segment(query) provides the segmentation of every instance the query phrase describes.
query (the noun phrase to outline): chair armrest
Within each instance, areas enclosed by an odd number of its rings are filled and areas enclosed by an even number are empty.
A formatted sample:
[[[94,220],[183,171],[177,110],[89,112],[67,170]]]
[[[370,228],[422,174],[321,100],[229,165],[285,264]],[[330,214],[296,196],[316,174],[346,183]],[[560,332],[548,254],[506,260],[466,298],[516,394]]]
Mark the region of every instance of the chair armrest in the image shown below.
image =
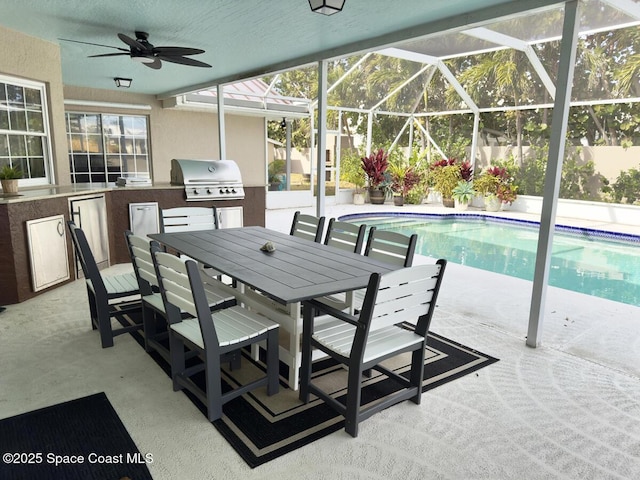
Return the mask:
[[[358,317],[349,314],[335,308],[331,306],[325,304],[314,299],[313,299],[302,302],[311,306],[318,311],[328,314],[338,319],[358,327]]]

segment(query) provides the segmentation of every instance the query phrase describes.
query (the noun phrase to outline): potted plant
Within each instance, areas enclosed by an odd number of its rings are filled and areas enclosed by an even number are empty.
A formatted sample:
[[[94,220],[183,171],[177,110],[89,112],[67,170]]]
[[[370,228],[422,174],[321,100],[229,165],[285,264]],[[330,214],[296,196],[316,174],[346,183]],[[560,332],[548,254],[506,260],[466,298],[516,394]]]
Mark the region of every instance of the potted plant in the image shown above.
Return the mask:
[[[393,197],[394,205],[399,206],[404,205],[405,198],[409,192],[417,185],[421,182],[421,175],[415,170],[413,166],[409,166],[404,163],[397,162],[389,164],[389,171],[391,178],[391,189],[393,193]]]
[[[362,191],[364,187],[366,179],[365,178],[365,174],[361,166],[360,157],[354,153],[350,153],[341,158],[340,167],[340,177],[341,179],[354,185],[355,189],[353,196],[353,203],[358,205],[364,204],[364,195]]]
[[[385,192],[380,187],[385,180],[385,173],[388,167],[388,154],[383,149],[379,149],[378,151],[367,156],[362,157],[361,160],[362,169],[366,175],[369,185],[369,193],[371,204],[384,204]]]
[[[442,160],[432,165],[431,172],[431,176],[433,183],[433,188],[442,194],[442,202],[445,207],[454,207],[454,202],[452,195],[453,190],[462,178],[460,168],[460,166],[455,163],[455,159],[451,159],[449,160]]]
[[[503,203],[511,204],[517,197],[517,186],[513,184],[513,178],[504,167],[492,166],[487,169],[479,176],[475,182],[475,188],[480,194],[484,195],[485,201],[485,209],[488,211],[498,211]]]
[[[4,194],[17,194],[18,190],[18,179],[22,178],[22,172],[17,168],[11,166],[7,164],[3,166],[0,170],[0,180],[2,188]]]
[[[454,200],[456,209],[461,210],[467,210],[469,203],[476,193],[476,191],[473,184],[473,180],[468,181],[460,180],[452,192],[452,196]]]
[[[284,173],[286,170],[286,160],[277,159],[268,164],[268,181],[269,185],[268,190],[271,191],[280,191],[284,189],[286,185],[286,174]]]

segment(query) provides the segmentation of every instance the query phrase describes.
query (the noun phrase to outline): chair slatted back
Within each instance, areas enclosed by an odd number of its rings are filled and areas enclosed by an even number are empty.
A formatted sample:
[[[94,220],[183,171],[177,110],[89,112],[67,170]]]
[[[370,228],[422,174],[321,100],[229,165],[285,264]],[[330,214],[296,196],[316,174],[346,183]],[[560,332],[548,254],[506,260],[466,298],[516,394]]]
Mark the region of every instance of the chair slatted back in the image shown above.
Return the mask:
[[[417,234],[413,234],[408,236],[395,232],[381,230],[371,227],[365,251],[365,255],[383,262],[404,267],[409,267],[413,264],[413,259],[417,243]]]
[[[360,319],[369,323],[369,331],[373,331],[403,322],[416,323],[420,317],[432,314],[446,264],[446,260],[438,260],[437,264],[415,266],[401,269],[379,276],[379,283],[368,288]],[[364,311],[369,305],[369,311]]]
[[[324,228],[325,217],[317,217],[306,214],[301,214],[298,210],[294,215],[292,226],[290,233],[292,236],[296,236],[300,238],[304,238],[316,242],[320,244]]]
[[[151,250],[157,269],[160,288],[165,304],[165,309],[170,317],[170,323],[178,322],[177,313],[180,309],[197,318],[205,348],[219,349],[219,341],[212,318],[204,286],[197,263],[192,260],[183,260],[173,255],[161,251],[156,245]]]
[[[366,231],[366,225],[357,225],[346,222],[342,222],[332,218],[329,222],[325,239],[325,245],[331,246],[356,253],[361,253]]]
[[[132,263],[138,279],[146,283],[149,288],[145,288],[143,294],[147,295],[152,293],[151,288],[159,286],[153,261],[150,250],[152,245],[158,245],[156,241],[151,241],[146,237],[135,235],[128,231],[125,233],[129,247]]]
[[[79,261],[86,280],[90,287],[96,295],[106,298],[107,294],[107,290],[92,252],[85,234],[83,230],[75,225],[74,221],[66,221],[74,247],[74,250]]]
[[[217,212],[215,207],[178,207],[176,208],[162,209],[161,216],[161,231],[165,233],[218,229],[218,221]]]
[[[186,262],[179,258],[173,255],[153,249],[158,269],[158,273],[160,286],[167,301],[179,309],[184,311],[197,318],[197,311],[187,271]]]

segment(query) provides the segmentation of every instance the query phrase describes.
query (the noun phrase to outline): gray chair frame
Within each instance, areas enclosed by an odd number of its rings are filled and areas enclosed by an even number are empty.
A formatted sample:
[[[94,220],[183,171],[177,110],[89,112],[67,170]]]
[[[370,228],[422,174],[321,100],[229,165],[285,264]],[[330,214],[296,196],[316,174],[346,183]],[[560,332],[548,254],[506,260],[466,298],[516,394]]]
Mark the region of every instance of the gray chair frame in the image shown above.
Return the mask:
[[[290,234],[290,235],[320,243],[324,232],[325,216],[319,217],[306,214],[303,214],[299,211],[295,211]]]
[[[239,305],[210,312],[201,274],[196,262],[192,260],[183,260],[152,247],[152,254],[156,262],[160,288],[169,322],[170,360],[174,392],[186,388],[206,406],[209,422],[221,418],[223,404],[255,388],[266,386],[268,395],[276,394],[279,389],[278,324]],[[221,362],[229,354],[233,356],[241,349],[262,341],[266,341],[266,375],[227,392],[222,393]],[[185,348],[197,352],[203,363],[190,367],[186,366]],[[191,377],[201,371],[205,373],[206,387],[203,391],[194,382]],[[191,314],[194,318],[182,319],[181,310]]]
[[[308,404],[310,394],[314,394],[345,417],[345,429],[351,436],[357,437],[359,422],[392,405],[408,399],[419,405],[421,398],[427,337],[447,261],[441,258],[433,265],[420,265],[391,272],[384,275],[372,274],[367,288],[363,308],[357,317],[335,309],[315,300],[306,301],[304,305],[301,376],[299,399]],[[312,358],[312,347],[320,350],[348,368],[347,402],[343,403],[311,382]],[[402,389],[371,405],[361,405],[362,379],[366,370],[375,369],[401,385]],[[406,352],[411,352],[411,365],[408,379],[382,366],[380,362]],[[334,322],[325,322],[314,332],[314,310],[334,318]],[[413,332],[396,324],[406,322],[416,325]]]
[[[104,276],[100,272],[84,232],[81,228],[77,227],[73,221],[67,221],[75,253],[78,259],[85,277],[88,296],[92,328],[99,331],[102,347],[106,348],[114,346],[114,337],[126,333],[144,328],[142,324],[135,323],[119,328],[112,328],[111,318],[117,314],[140,310],[141,306],[140,300],[116,311],[113,306],[127,298],[136,296],[136,301],[140,299],[140,292],[138,283],[134,273]]]

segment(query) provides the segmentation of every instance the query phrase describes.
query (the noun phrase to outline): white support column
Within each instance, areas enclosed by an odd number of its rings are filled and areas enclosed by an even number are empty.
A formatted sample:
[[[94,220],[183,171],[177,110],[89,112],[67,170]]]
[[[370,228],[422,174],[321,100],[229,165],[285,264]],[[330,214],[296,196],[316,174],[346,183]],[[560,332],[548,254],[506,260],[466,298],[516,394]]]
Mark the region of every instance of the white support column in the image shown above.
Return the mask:
[[[315,118],[313,112],[313,108],[311,111],[309,122],[310,120],[310,151],[309,155],[310,167],[310,187],[313,192],[313,186],[315,181],[316,175],[314,172],[314,157],[313,153],[316,146],[314,131],[315,131]]]
[[[475,172],[476,164],[476,157],[478,148],[478,144],[479,126],[480,116],[479,112],[474,112],[473,135],[472,142],[471,144],[470,159],[471,164]]]
[[[341,157],[342,130],[342,111],[338,108],[338,131],[336,139],[335,176],[334,174],[335,188],[335,195],[336,203],[338,202],[340,191],[340,179]]]
[[[291,179],[291,131],[292,127],[290,119],[285,119],[286,135],[286,191],[290,191]]]
[[[226,159],[226,141],[225,128],[224,89],[224,85],[219,84],[217,87],[217,96],[218,118],[219,149],[219,159]]]
[[[567,127],[578,37],[579,17],[578,11],[579,5],[578,0],[565,2],[564,20],[556,92],[552,120],[552,128],[549,147],[549,155],[545,177],[542,208],[531,304],[527,339],[526,344],[531,347],[537,347],[541,341],[543,319],[550,265],[555,221],[565,145],[565,139]]]
[[[317,154],[317,196],[316,213],[317,217],[324,216],[325,204],[325,197],[326,145],[326,130],[327,108],[327,77],[328,69],[326,60],[321,60],[318,64],[318,131]]]

